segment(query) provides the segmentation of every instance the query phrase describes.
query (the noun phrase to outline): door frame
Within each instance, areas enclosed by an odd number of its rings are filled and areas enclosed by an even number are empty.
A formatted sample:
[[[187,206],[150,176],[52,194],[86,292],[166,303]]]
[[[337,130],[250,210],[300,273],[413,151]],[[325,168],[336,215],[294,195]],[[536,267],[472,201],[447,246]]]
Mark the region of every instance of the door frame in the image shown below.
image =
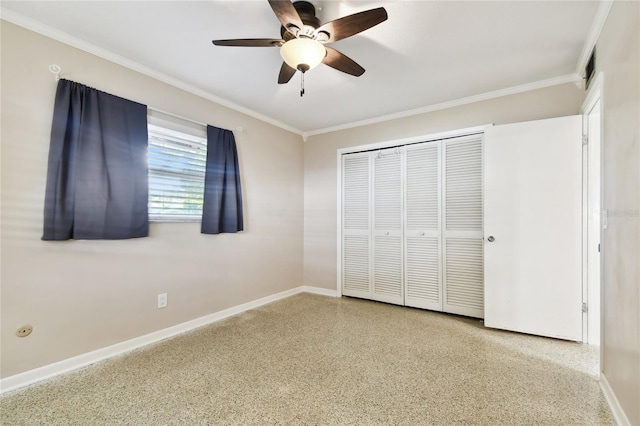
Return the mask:
[[[583,146],[583,246],[582,250],[583,262],[583,303],[587,303],[587,309],[589,309],[590,278],[595,278],[589,276],[588,247],[590,233],[598,232],[600,244],[600,274],[597,278],[600,298],[599,314],[600,330],[600,337],[598,343],[602,348],[603,334],[602,320],[603,292],[603,275],[602,270],[604,253],[603,236],[603,216],[599,223],[590,230],[588,221],[589,201],[593,197],[597,197],[601,214],[605,214],[602,208],[603,204],[603,185],[602,148],[604,144],[603,131],[604,112],[603,97],[603,86],[604,76],[603,72],[599,72],[593,80],[580,109],[583,119],[583,137],[587,136],[588,144]],[[594,169],[589,160],[589,147],[592,143],[588,127],[588,115],[599,101],[600,105],[600,115],[599,156],[596,167],[600,169]],[[591,339],[589,332],[589,316],[587,311],[583,316],[583,343],[589,343]],[[600,176],[600,183],[597,193],[594,194],[589,182],[589,175],[597,170]],[[600,360],[602,366],[602,351],[601,349]]]
[[[338,297],[342,297],[342,233],[343,229],[342,218],[342,156],[345,154],[389,148],[424,142],[429,142],[451,138],[479,134],[483,134],[486,128],[492,126],[492,124],[484,125],[455,130],[415,136],[411,137],[370,143],[337,149],[336,154],[336,168],[337,172],[336,191],[337,214],[336,241],[337,239],[336,264],[336,293]]]

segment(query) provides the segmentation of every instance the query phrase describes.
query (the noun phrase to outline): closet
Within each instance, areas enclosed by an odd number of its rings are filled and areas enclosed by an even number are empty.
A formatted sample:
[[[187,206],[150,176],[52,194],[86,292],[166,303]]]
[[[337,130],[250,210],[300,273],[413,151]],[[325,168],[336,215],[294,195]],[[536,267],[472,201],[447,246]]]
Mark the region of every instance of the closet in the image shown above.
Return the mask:
[[[342,210],[341,271],[343,295],[482,318],[484,314],[483,275],[483,140],[481,134],[419,143],[380,150],[342,154]]]

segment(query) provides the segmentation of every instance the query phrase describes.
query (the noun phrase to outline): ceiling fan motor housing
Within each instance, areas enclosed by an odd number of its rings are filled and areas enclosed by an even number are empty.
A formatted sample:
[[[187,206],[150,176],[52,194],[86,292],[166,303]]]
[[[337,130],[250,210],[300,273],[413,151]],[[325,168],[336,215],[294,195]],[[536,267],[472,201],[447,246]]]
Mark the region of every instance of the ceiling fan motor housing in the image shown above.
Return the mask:
[[[313,38],[313,33],[321,24],[320,20],[315,15],[315,7],[310,2],[304,1],[297,1],[292,4],[298,13],[300,19],[305,27],[298,30],[291,28],[298,34],[295,34],[287,28],[281,27],[281,36],[283,40],[288,41],[297,37],[309,38]]]

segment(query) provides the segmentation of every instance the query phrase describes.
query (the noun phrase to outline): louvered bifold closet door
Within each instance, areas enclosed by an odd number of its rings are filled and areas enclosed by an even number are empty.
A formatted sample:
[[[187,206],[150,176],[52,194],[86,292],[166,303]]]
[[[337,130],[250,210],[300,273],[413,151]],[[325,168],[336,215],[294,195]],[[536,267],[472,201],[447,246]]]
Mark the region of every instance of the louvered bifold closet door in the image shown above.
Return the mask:
[[[444,219],[443,270],[444,292],[443,311],[480,318],[484,318],[483,253],[483,223],[482,136],[477,135],[443,141],[443,191]]]
[[[442,311],[442,279],[440,233],[440,142],[431,142],[407,146],[406,151],[405,209],[406,213],[405,222],[405,305],[415,307]]]
[[[403,201],[402,178],[402,155],[400,149],[388,149],[373,154],[373,276],[372,299],[397,304],[404,304],[403,289],[403,230],[402,223]]]
[[[371,155],[368,153],[347,154],[342,157],[342,173],[343,179],[342,202],[342,291],[344,295],[358,297],[371,298],[371,160]]]

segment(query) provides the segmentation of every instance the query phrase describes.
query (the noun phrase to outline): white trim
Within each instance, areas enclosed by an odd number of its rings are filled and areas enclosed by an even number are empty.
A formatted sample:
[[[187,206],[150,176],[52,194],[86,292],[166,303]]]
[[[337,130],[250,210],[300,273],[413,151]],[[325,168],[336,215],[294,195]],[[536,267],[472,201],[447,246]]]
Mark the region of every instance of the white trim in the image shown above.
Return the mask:
[[[336,240],[337,244],[336,263],[336,291],[339,296],[342,296],[342,240],[343,225],[342,224],[342,196],[343,198],[342,189],[342,170],[343,166],[342,161],[342,153],[343,149],[338,149],[337,152],[337,187],[336,191],[337,197],[337,230],[337,236]]]
[[[614,0],[602,0],[599,5],[588,33],[576,66],[576,70],[575,73],[581,77],[583,77],[583,71],[596,44],[602,29],[605,23]]]
[[[185,91],[288,131],[302,136],[304,143],[311,136],[407,117],[464,105],[510,95],[568,83],[579,83],[583,80],[579,74],[569,74],[467,97],[419,108],[330,127],[307,131],[300,130],[257,112],[229,101],[206,91],[124,57],[51,27],[4,8],[0,7],[0,18],[17,25],[125,67]],[[595,18],[600,17],[601,6]],[[610,5],[606,9],[607,15]],[[597,31],[598,35],[601,27]]]
[[[265,115],[244,107],[122,56],[51,27],[0,6],[0,18],[9,22],[120,65],[221,105],[301,136],[305,142],[311,136],[373,124],[459,106],[543,88],[569,83],[580,83],[582,79],[581,74],[590,53],[605,22],[613,2],[609,0],[604,0],[600,4],[592,25],[576,68],[576,73],[560,76],[480,94],[419,108],[330,127],[306,131],[302,131]]]
[[[309,136],[333,132],[346,129],[379,123],[392,120],[426,113],[450,108],[506,96],[568,83],[580,83],[582,80],[578,74],[570,74],[521,85],[449,101],[424,107],[391,114],[325,128],[304,132],[302,135],[305,142]]]
[[[603,172],[602,149],[604,145],[604,107],[603,102],[604,72],[599,72],[593,80],[587,92],[585,99],[581,105],[580,112],[583,116],[583,134],[588,136],[588,130],[585,126],[585,118],[599,100],[601,109],[600,120],[600,169],[599,173],[601,178],[599,194],[601,210],[603,205]],[[600,339],[598,343],[600,346],[600,355],[599,362],[601,367],[604,363],[604,346],[602,343],[604,340],[604,298],[603,294],[604,282],[604,243],[603,245],[604,238],[602,226],[599,227],[601,245],[600,266]],[[584,294],[588,294],[588,271],[587,252],[588,254],[587,238],[589,234],[589,230],[587,218],[588,210],[588,202],[583,202],[583,233],[584,239],[583,256],[583,261],[584,265],[583,270],[583,303],[584,301]],[[589,157],[588,144],[587,148],[586,165],[586,175],[584,179],[585,188],[582,192],[587,194],[587,201],[589,196],[588,175],[592,172],[589,168],[588,155]],[[587,330],[583,334],[585,343],[593,344],[590,337],[588,321],[588,314],[585,314],[587,326]],[[588,296],[586,303],[589,304]]]
[[[317,287],[305,285],[301,287],[300,286],[301,292],[302,292],[314,294],[331,297],[340,297],[335,290]]]
[[[581,106],[580,113],[585,114],[592,110],[595,105],[597,101],[601,99],[601,94],[603,86],[604,78],[604,73],[600,71],[594,79],[593,79],[586,96]]]
[[[583,144],[581,153],[582,173],[581,202],[582,206],[581,219],[581,279],[582,303],[589,306],[588,279],[588,211],[589,207],[588,202],[588,184],[589,180],[588,157],[589,153],[588,146]],[[589,343],[588,333],[589,331],[588,312],[582,311],[582,343]],[[582,113],[582,138],[588,135],[587,116]]]
[[[630,426],[631,424],[618,400],[605,375],[602,372],[600,375],[600,386],[612,412],[614,418],[616,422],[619,426]]]
[[[288,131],[303,136],[303,132],[300,130],[257,112],[222,98],[204,90],[117,54],[109,50],[102,48],[66,33],[26,17],[5,8],[0,7],[0,15],[2,19],[60,42],[79,49],[114,63],[125,67],[160,81],[218,104]]]
[[[0,379],[0,394],[7,392],[57,376],[106,359],[140,348],[203,326],[211,324],[227,318],[300,293],[310,293],[336,297],[335,291],[311,286],[301,286],[268,296],[179,324],[106,347],[8,377]]]

